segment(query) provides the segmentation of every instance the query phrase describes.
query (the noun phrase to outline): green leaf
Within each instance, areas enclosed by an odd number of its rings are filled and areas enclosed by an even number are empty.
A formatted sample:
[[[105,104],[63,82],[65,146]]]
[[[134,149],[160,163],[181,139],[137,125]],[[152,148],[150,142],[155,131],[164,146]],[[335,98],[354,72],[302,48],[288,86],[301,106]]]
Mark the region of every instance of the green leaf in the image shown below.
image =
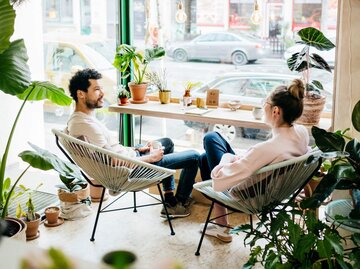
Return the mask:
[[[0,1],[0,54],[2,54],[10,45],[10,37],[13,35],[14,31],[14,27],[15,15],[16,17],[15,11],[8,0],[2,0],[4,1]]]
[[[329,260],[330,260],[330,257],[332,257],[332,249],[331,244],[324,239],[325,240],[318,240],[316,246],[317,244],[317,248],[319,255],[320,258],[325,258]]]
[[[306,254],[308,254],[313,248],[316,241],[316,237],[314,234],[310,233],[311,234],[302,235],[298,242],[297,247],[298,248],[294,248],[293,255],[300,261],[305,261]]]
[[[11,179],[10,178],[6,178],[3,184],[3,190],[5,191],[9,190],[11,183]]]
[[[332,248],[337,254],[342,255],[343,255],[344,250],[341,244],[341,237],[337,234],[328,230],[328,231],[325,232],[324,240],[326,240],[332,247]]]
[[[280,257],[273,252],[275,251],[270,250],[268,255],[267,256],[265,260],[265,268],[272,269],[272,268],[276,268],[276,266],[279,262],[280,264]]]
[[[147,49],[145,51],[145,61],[148,63],[156,59],[164,56],[165,55],[165,51],[163,47],[155,47],[157,48]]]
[[[352,123],[355,129],[359,132],[360,132],[360,101],[358,101],[353,110],[352,115]]]
[[[318,146],[321,151],[326,152],[339,151],[343,151],[345,146],[345,139],[340,135],[336,133],[328,132],[326,130],[313,126],[311,130],[313,136],[315,140],[316,145]]]
[[[27,64],[28,57],[25,45],[23,39],[11,42],[10,46],[0,55],[0,90],[8,94],[15,95],[22,93],[30,84],[30,72],[29,68]]]
[[[29,101],[36,101],[43,100],[47,99],[56,104],[60,106],[69,106],[72,102],[72,98],[65,94],[65,91],[61,88],[59,88],[49,82],[43,82],[35,81],[31,83],[31,85],[21,94],[17,95],[17,97],[23,101],[30,92],[30,94],[28,98]]]
[[[313,80],[312,83],[314,86],[320,90],[324,90],[323,86],[321,82],[317,80]]]
[[[358,233],[354,233],[356,234],[352,234],[351,239],[352,237],[352,240],[356,245],[360,247],[360,234]]]
[[[355,169],[360,176],[360,144],[358,140],[356,139],[352,139],[352,140],[348,142],[345,148],[345,151],[349,153],[351,155],[347,158],[351,164]]]
[[[330,67],[326,61],[319,55],[315,53],[311,53],[313,54],[310,54],[311,64],[312,62],[312,67],[315,68],[322,70],[325,70],[331,73],[332,72]]]
[[[311,27],[301,29],[298,33],[298,34],[302,41],[301,43],[314,47],[319,50],[321,51],[326,50],[330,50],[334,48],[335,46],[330,40],[326,38],[322,32],[315,28]]]

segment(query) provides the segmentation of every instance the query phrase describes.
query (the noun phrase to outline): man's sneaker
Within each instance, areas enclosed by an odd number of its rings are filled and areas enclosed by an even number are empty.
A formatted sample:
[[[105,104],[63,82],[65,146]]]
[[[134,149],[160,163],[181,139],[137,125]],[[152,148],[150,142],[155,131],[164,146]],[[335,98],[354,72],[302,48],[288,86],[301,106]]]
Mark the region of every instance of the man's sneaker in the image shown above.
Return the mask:
[[[232,241],[232,234],[231,236],[228,232],[229,229],[228,228],[213,224],[214,223],[208,223],[207,228],[205,232],[205,234],[210,236],[215,237],[220,240],[224,242],[229,243]],[[205,225],[205,223],[201,223],[203,224],[200,224],[200,233],[202,233]]]
[[[188,197],[187,199],[183,204],[184,207],[187,208],[191,208],[192,205],[195,204],[195,200],[191,197]]]
[[[185,217],[189,216],[191,212],[190,212],[189,208],[184,207],[181,203],[177,203],[176,205],[172,207],[168,204],[166,204],[167,210],[170,218],[176,218]],[[161,217],[166,218],[167,218],[164,206],[161,211]]]

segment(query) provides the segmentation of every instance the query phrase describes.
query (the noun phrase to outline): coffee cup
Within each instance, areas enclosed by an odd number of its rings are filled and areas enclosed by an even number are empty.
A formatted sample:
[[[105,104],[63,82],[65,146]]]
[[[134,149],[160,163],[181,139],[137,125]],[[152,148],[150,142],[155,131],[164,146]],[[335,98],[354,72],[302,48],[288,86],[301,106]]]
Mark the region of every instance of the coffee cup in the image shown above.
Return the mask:
[[[253,107],[252,113],[255,119],[257,120],[261,120],[263,116],[263,109],[260,107]]]

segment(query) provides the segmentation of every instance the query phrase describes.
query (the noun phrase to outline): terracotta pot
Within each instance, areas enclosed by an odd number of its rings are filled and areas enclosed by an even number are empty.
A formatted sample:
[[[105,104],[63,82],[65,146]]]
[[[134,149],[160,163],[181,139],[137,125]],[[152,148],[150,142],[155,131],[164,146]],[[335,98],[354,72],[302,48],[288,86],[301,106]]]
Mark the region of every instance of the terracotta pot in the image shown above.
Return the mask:
[[[94,202],[99,202],[102,194],[103,188],[104,187],[97,187],[90,185],[90,192],[91,200]],[[91,182],[96,185],[101,185],[96,180],[92,179],[91,178]],[[108,196],[108,190],[106,190],[104,198],[104,201],[107,200]]]
[[[166,104],[170,103],[171,95],[171,91],[159,91],[159,99],[161,104]]]
[[[45,209],[45,212],[46,218],[49,224],[54,224],[58,222],[58,218],[60,213],[60,209],[61,208],[53,206],[55,207],[49,207]]]
[[[306,97],[303,99],[304,105],[304,107],[303,112],[300,118],[296,121],[298,124],[309,125],[316,125],[319,123],[321,114],[324,108],[325,103],[326,99],[325,97],[317,98]]]
[[[119,100],[119,104],[123,105],[128,103],[128,98],[126,97],[124,98],[118,98]]]
[[[26,237],[27,239],[29,238],[36,237],[38,233],[38,229],[40,224],[41,218],[40,220],[40,216],[37,212],[36,215],[36,219],[32,221],[25,221],[27,225],[26,233]]]
[[[131,95],[133,101],[141,102],[145,100],[146,91],[148,84],[146,83],[136,84],[133,82],[129,82],[128,85],[130,89]]]
[[[83,189],[73,192],[69,192],[60,188],[58,191],[59,200],[63,202],[70,202],[74,203],[79,202],[86,199],[90,196],[90,191],[89,184],[85,184],[81,187],[83,187]]]

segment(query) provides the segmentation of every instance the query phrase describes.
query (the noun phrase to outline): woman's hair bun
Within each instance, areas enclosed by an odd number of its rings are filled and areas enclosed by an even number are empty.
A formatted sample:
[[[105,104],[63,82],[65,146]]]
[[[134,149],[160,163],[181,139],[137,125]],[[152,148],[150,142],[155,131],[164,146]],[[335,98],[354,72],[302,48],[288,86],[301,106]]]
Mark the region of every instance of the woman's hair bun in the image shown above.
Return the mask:
[[[291,95],[295,98],[300,100],[304,98],[304,94],[305,88],[303,81],[299,79],[294,79],[288,87],[288,90]]]

